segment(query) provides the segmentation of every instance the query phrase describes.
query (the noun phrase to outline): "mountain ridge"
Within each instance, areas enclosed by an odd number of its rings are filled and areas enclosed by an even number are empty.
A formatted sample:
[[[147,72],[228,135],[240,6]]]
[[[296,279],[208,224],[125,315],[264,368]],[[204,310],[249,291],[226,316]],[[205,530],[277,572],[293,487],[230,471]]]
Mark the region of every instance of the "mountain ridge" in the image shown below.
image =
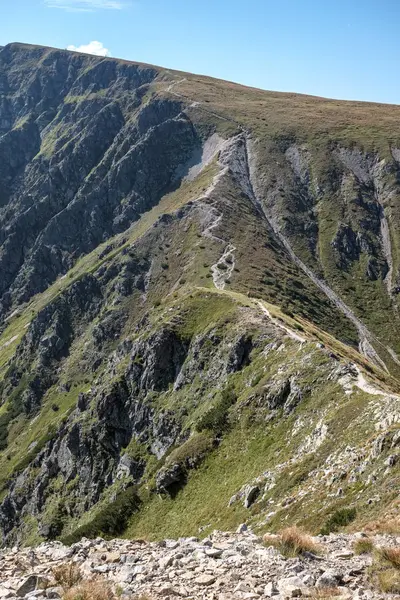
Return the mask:
[[[351,100],[311,94],[292,91],[288,92],[284,91],[276,91],[249,85],[240,82],[212,76],[202,73],[194,73],[170,67],[166,67],[150,63],[117,57],[111,56],[99,57],[93,54],[68,50],[69,49],[50,46],[14,41],[0,47],[0,49],[10,46],[15,46],[29,49],[30,48],[44,49],[48,51],[53,51],[70,53],[72,52],[89,57],[93,57],[103,61],[114,61],[136,65],[155,69],[159,71],[181,75],[189,75],[213,81],[227,83],[236,86],[256,91],[266,92],[272,94],[287,96],[298,96],[311,98],[317,100],[356,104],[361,105],[366,104],[377,105],[383,107],[389,106],[396,107],[400,106],[399,104],[373,101],[367,100]]]
[[[174,73],[138,63],[12,43],[0,50],[0,489],[0,524],[4,544],[59,539],[73,541],[84,535],[178,536],[231,528],[246,520],[259,529],[301,522],[317,532],[339,508],[351,507],[359,525],[395,511],[399,476],[398,341],[400,129],[396,115],[400,107],[342,102],[292,94],[267,92],[197,75]],[[115,524],[112,516],[115,506],[125,509],[126,519]]]

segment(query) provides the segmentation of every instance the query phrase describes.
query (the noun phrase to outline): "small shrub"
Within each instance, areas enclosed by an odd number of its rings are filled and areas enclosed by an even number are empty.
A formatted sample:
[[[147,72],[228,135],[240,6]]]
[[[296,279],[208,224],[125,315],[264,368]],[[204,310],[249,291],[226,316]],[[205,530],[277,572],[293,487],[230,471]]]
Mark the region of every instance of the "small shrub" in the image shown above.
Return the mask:
[[[195,463],[213,449],[213,437],[209,434],[211,433],[201,432],[193,434],[184,444],[173,450],[166,460],[166,465],[178,463],[182,464],[191,463]]]
[[[52,572],[55,581],[57,585],[61,587],[65,590],[68,590],[73,587],[80,583],[82,579],[82,575],[79,568],[76,564],[72,563],[67,563],[54,568]]]
[[[378,585],[380,590],[385,593],[396,594],[400,594],[400,572],[396,569],[388,569],[380,571],[377,575],[377,579]]]
[[[378,554],[382,561],[388,563],[393,567],[400,570],[400,548],[398,547],[394,548],[390,547],[384,547],[377,550]]]
[[[71,588],[63,595],[63,600],[116,600],[117,596],[109,583],[103,580],[87,580],[78,585]]]
[[[115,501],[101,508],[97,514],[88,522],[62,538],[63,543],[67,545],[78,542],[83,537],[94,538],[100,535],[103,537],[114,537],[123,533],[132,514],[138,510],[140,503],[140,499],[137,494],[136,487],[130,487],[118,494]]]
[[[384,593],[400,594],[400,572],[398,569],[390,567],[380,562],[380,560],[376,559],[368,571],[369,580],[375,588]]]
[[[374,548],[373,541],[369,538],[362,538],[356,541],[355,541],[353,545],[353,549],[356,555],[368,554],[372,552]]]
[[[320,552],[321,550],[320,546],[313,540],[311,536],[300,529],[296,527],[290,527],[285,529],[277,536],[266,535],[263,539],[265,545],[271,545],[277,548],[281,554],[287,558],[293,558],[298,556],[307,551],[316,554]]]
[[[343,508],[335,511],[327,521],[321,530],[321,535],[328,535],[329,533],[337,531],[341,527],[346,526],[352,522],[356,517],[357,512],[355,508]]]
[[[233,389],[229,386],[223,390],[220,398],[213,407],[208,410],[200,419],[196,425],[196,430],[199,432],[206,430],[219,434],[228,429],[228,414],[229,408],[236,402],[237,397]]]
[[[281,539],[282,554],[297,556],[303,552],[307,551],[309,552],[316,553],[320,551],[320,547],[314,541],[311,536],[307,534],[297,527],[291,527],[282,531],[280,535]]]
[[[382,548],[377,548],[374,554],[374,560],[372,565],[369,570],[369,577],[372,582],[380,591],[385,593],[400,594],[400,548],[394,548],[384,547]]]

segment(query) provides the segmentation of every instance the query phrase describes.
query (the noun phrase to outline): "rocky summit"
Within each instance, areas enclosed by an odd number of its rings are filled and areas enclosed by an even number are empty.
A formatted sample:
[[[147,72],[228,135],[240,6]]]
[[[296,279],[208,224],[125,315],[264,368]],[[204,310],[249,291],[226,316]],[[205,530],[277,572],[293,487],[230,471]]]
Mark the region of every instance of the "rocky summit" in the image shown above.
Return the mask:
[[[327,555],[350,552],[348,534],[366,530],[388,535],[399,532],[400,436],[400,240],[400,107],[263,91],[219,80],[133,62],[17,43],[0,48],[0,529],[3,548],[25,545],[38,549],[4,551],[1,565],[8,565],[1,595],[10,598],[18,592],[21,576],[47,573],[59,554],[107,576],[121,577],[121,587],[139,583],[138,593],[160,594],[164,587],[202,591],[211,598],[220,587],[249,599],[264,593],[264,587],[289,578],[294,590],[312,587],[325,570],[338,568],[337,586],[356,590],[370,558],[282,560],[278,551],[259,546],[256,537],[212,534],[213,530],[234,531],[243,522],[258,536],[293,526],[327,537]],[[380,593],[400,590],[399,574],[379,576]],[[102,541],[97,539],[145,539],[147,543]],[[29,584],[23,595],[43,595]]]

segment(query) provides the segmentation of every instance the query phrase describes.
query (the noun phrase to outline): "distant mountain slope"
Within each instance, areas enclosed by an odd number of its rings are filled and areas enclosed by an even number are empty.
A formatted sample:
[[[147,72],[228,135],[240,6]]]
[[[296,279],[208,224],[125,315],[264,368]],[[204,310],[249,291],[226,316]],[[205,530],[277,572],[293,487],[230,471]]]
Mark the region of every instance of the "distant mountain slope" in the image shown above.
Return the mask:
[[[0,520],[4,541],[76,536],[86,531],[119,534],[124,531],[155,537],[159,526],[166,535],[179,535],[204,526],[212,527],[215,510],[224,528],[248,517],[261,526],[269,513],[277,527],[285,519],[307,520],[318,528],[337,504],[357,505],[360,520],[374,517],[379,509],[370,497],[376,484],[385,511],[390,511],[398,475],[397,453],[399,412],[397,408],[400,343],[398,338],[400,107],[328,100],[314,97],[266,92],[208,78],[135,63],[22,44],[12,44],[0,49],[0,457],[2,496]],[[126,506],[124,522],[104,525],[116,505]],[[245,485],[260,489],[244,509]],[[327,482],[323,464],[331,464],[332,481]]]

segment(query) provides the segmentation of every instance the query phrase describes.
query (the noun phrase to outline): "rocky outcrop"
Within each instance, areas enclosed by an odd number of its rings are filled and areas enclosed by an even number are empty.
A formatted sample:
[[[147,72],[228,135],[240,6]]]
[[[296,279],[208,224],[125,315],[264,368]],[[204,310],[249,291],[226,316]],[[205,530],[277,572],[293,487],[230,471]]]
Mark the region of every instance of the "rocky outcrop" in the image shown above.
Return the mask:
[[[2,109],[3,136],[0,140],[1,177],[0,220],[0,291],[4,315],[12,303],[23,302],[52,283],[60,273],[65,273],[80,255],[87,253],[108,237],[125,230],[144,211],[154,206],[171,185],[177,185],[175,174],[201,144],[199,135],[177,101],[157,98],[148,102],[143,101],[147,86],[159,75],[155,69],[86,57],[67,52],[25,47],[11,44],[0,51],[0,77],[8,94]],[[25,96],[29,97],[29,102],[20,101]]]
[[[112,383],[80,395],[76,410],[37,454],[31,465],[16,477],[0,509],[0,520],[4,535],[16,535],[16,528],[26,514],[39,515],[53,493],[52,481],[58,477],[66,487],[73,483],[73,494],[68,507],[63,505],[62,510],[71,516],[77,516],[95,504],[100,498],[102,492],[124,473],[130,481],[139,481],[145,466],[143,459],[130,459],[122,455],[123,449],[127,447],[133,438],[148,445],[152,452],[160,459],[177,438],[180,431],[179,422],[173,412],[163,411],[157,412],[145,398],[148,392],[166,389],[175,379],[180,365],[186,357],[185,346],[173,332],[166,330],[131,348],[126,373]]]
[[[51,432],[51,439],[44,438],[42,444],[32,449],[31,464],[21,472],[17,473],[0,508],[0,522],[5,539],[18,539],[24,532],[23,520],[25,515],[35,515],[41,523],[42,533],[48,530],[51,538],[53,517],[41,517],[52,498],[55,479],[62,484],[65,494],[60,503],[59,510],[65,518],[78,517],[97,503],[105,491],[118,480],[137,483],[141,480],[148,458],[125,455],[124,450],[134,441],[143,446],[147,454],[161,460],[174,444],[182,444],[187,436],[181,429],[185,407],[180,411],[164,410],[156,407],[151,399],[171,388],[178,389],[185,383],[195,382],[200,375],[205,377],[203,386],[224,382],[228,374],[241,368],[249,361],[249,348],[261,342],[238,336],[236,330],[217,337],[213,331],[189,341],[170,326],[143,333],[137,341],[123,340],[109,357],[102,376],[95,386],[80,395],[75,409],[56,431]],[[28,356],[37,357],[45,366],[48,358],[53,366],[61,359],[56,341],[51,343],[47,340],[63,340],[65,336],[57,335],[55,326],[51,325],[49,335],[49,315],[58,314],[54,307],[48,308],[46,318],[41,313],[33,323],[16,356],[28,364]],[[156,489],[164,493],[170,493],[172,484],[185,485],[187,471],[196,467],[212,447],[206,438],[205,442],[178,462],[166,465],[157,475]],[[82,316],[89,318],[97,314],[103,298],[99,287],[95,288],[99,293],[84,294],[90,301],[81,307],[78,290],[87,288],[88,281],[83,280],[70,288],[67,302],[61,297],[56,305],[67,307],[73,317],[72,323],[79,323],[79,307],[83,310]],[[24,391],[24,408],[27,413],[37,409],[48,384],[55,382],[37,376]],[[93,330],[94,348],[97,353],[115,329],[107,330],[108,312]],[[34,370],[38,374],[47,371]],[[114,326],[119,319],[113,319]],[[15,385],[20,385],[17,377]]]

